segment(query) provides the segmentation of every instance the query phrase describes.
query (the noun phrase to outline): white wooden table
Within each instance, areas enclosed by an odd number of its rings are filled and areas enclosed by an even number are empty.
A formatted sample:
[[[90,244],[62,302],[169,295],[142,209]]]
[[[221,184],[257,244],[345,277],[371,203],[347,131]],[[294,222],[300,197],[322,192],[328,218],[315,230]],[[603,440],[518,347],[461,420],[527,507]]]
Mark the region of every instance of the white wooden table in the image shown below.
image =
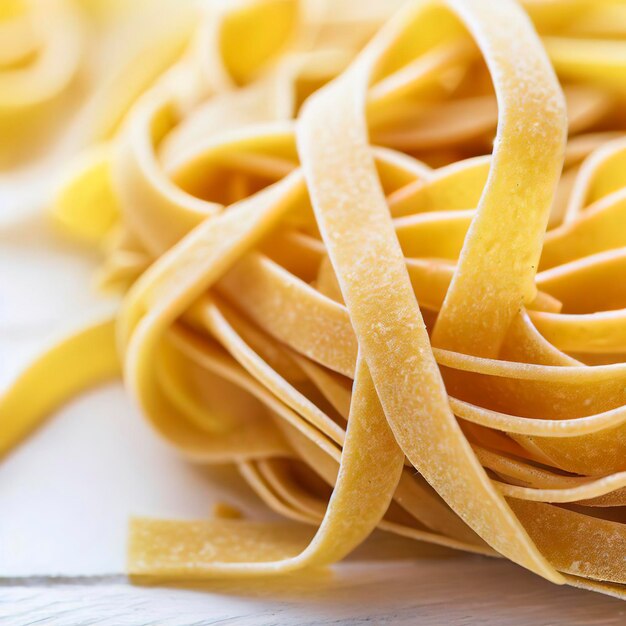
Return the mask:
[[[272,517],[231,470],[221,468],[209,470],[188,465],[154,435],[129,402],[120,385],[94,391],[68,405],[23,446],[0,464],[0,626],[11,626],[193,626],[216,624],[480,624],[504,626],[510,624],[626,624],[626,603],[572,588],[558,588],[506,562],[462,555],[447,556],[402,540],[394,541],[395,561],[374,560],[381,547],[375,540],[349,562],[338,566],[332,575],[313,578],[309,575],[258,582],[213,583],[202,589],[131,587],[123,576],[126,524],[130,514],[191,518],[208,516],[213,502],[223,499],[241,507],[250,516]],[[88,288],[95,260],[74,247],[61,245],[37,219],[24,219],[12,226],[0,225],[0,385],[7,383],[16,370],[56,333],[105,307]],[[0,184],[0,210],[4,203]]]
[[[507,625],[621,625],[626,623],[626,608],[620,601],[569,588],[556,588],[506,563],[472,557],[387,564],[352,564],[343,566],[335,576],[322,581],[305,580],[264,584],[247,583],[234,586],[215,585],[205,590],[194,590],[129,587],[121,578],[75,579],[70,584],[41,579],[26,586],[0,586],[0,624],[14,626],[145,626],[265,625],[282,624],[313,625],[332,624]]]

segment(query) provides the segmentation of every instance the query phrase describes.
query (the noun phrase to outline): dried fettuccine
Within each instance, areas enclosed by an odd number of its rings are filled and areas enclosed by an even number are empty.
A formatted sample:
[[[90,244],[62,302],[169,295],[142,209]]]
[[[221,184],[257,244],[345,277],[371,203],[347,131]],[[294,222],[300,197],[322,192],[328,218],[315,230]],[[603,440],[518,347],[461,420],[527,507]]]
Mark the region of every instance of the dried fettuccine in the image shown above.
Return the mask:
[[[70,232],[103,250],[100,284],[124,293],[118,316],[70,338],[42,357],[0,399],[0,450],[6,451],[69,395],[122,369],[125,384],[154,428],[191,461],[235,464],[262,500],[291,521],[275,525],[225,517],[198,521],[132,520],[128,572],[140,577],[193,578],[270,575],[337,562],[377,529],[469,552],[503,556],[550,580],[621,596],[626,579],[626,145],[624,116],[626,39],[615,23],[616,7],[609,2],[442,0],[381,3],[250,0],[198,4],[197,27],[182,24],[161,58],[142,74],[127,70],[115,84],[116,108],[97,120],[108,132],[94,132],[94,115],[82,121],[87,147],[70,167],[52,204],[53,217]],[[0,63],[9,63],[26,51],[0,49]]]

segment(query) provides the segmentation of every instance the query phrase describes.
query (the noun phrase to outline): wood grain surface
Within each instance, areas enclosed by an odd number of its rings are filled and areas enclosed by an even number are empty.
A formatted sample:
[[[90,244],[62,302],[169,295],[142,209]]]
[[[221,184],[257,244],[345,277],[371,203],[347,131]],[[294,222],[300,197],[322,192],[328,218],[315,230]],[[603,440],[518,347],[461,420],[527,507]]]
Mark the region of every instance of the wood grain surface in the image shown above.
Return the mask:
[[[626,624],[626,605],[620,601],[588,592],[552,585],[508,563],[475,557],[442,558],[428,558],[402,563],[353,563],[341,566],[330,576],[306,576],[240,583],[215,582],[202,588],[132,587],[121,577],[5,580],[0,586],[0,625],[5,626],[165,626],[256,625],[292,624],[296,625],[355,624],[483,625],[490,626],[566,624],[570,626]]]

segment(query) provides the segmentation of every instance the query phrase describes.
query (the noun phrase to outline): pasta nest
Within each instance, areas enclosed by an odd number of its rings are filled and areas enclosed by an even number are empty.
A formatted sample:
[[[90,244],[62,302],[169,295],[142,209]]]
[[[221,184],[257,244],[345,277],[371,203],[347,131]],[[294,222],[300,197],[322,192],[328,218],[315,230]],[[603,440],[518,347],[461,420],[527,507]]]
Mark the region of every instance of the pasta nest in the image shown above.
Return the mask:
[[[154,428],[189,459],[202,463],[233,463],[266,504],[291,521],[277,525],[228,519],[192,522],[137,519],[131,525],[129,571],[138,576],[199,577],[271,574],[340,561],[376,528],[451,548],[506,557],[548,579],[619,595],[626,580],[624,511],[626,478],[626,143],[624,136],[624,7],[613,3],[587,2],[457,0],[395,3],[366,10],[360,2],[331,3],[262,0],[208,5],[152,39],[144,50],[163,52],[133,56],[81,117],[82,152],[68,171],[51,209],[59,224],[103,251],[99,282],[124,294],[117,316],[75,334],[42,357],[1,399],[0,449],[8,449],[59,401],[118,371],[118,353],[125,384]],[[43,90],[35,61],[19,69]],[[9,110],[13,117],[33,114],[22,101]],[[74,377],[49,377],[60,366],[70,368]],[[80,45],[67,53],[79,68]]]

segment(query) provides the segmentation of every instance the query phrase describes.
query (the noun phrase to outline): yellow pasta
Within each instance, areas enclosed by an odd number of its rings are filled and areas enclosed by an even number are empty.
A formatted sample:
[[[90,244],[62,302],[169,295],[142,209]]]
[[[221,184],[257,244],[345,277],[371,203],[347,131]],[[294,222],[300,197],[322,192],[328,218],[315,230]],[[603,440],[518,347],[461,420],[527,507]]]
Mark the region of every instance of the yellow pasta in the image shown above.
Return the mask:
[[[626,230],[625,12],[616,2],[533,0],[433,0],[386,3],[242,0],[202,3],[168,32],[155,35],[86,106],[77,126],[81,149],[50,202],[53,219],[68,232],[102,250],[101,283],[124,293],[118,314],[60,343],[25,371],[0,399],[0,453],[5,453],[65,398],[122,370],[125,385],[156,430],[188,459],[202,463],[234,463],[260,498],[290,521],[276,525],[245,520],[225,506],[210,520],[186,521],[136,519],[131,522],[128,570],[135,577],[176,579],[273,575],[337,562],[376,529],[469,552],[508,558],[547,579],[623,597],[626,574]],[[61,54],[80,65],[78,35],[55,48],[59,32],[75,33],[103,9],[59,0],[44,9],[15,2],[0,23],[9,33],[26,32],[28,17],[53,9],[60,24],[37,55],[16,35],[0,50],[0,125],[48,110],[68,88],[73,67]],[[8,146],[30,145],[28,136],[18,132]]]

